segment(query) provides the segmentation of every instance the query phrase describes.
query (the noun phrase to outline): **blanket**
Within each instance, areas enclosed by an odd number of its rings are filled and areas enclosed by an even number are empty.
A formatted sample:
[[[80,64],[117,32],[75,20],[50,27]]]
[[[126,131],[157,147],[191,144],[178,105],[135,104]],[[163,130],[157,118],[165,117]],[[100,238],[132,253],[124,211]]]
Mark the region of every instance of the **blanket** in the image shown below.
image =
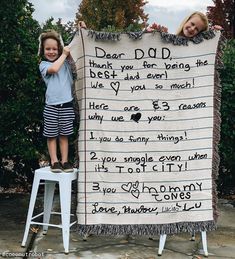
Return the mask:
[[[218,145],[220,130],[220,90],[218,74],[215,68],[219,61],[217,48],[220,37],[220,32],[209,32],[199,37],[199,42],[160,32],[134,34],[128,33],[100,33],[81,29],[75,36],[71,44],[71,53],[76,65],[77,79],[75,83],[75,98],[79,106],[79,135],[77,140],[79,161],[78,194],[77,205],[78,231],[82,234],[130,234],[149,235],[212,230],[216,228],[217,211],[216,202],[216,187],[215,182],[219,164]]]

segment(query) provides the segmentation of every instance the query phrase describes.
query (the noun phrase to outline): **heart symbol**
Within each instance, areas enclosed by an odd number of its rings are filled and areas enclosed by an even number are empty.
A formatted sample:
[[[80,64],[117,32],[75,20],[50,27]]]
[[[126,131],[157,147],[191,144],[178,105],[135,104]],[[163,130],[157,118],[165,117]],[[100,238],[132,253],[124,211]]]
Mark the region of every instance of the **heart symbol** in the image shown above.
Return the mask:
[[[126,184],[122,184],[121,188],[125,191],[128,192],[130,192],[131,186],[132,188],[132,184],[133,183],[129,182]]]
[[[140,191],[137,189],[133,190],[131,190],[131,192],[132,196],[133,196],[138,199],[140,194]]]
[[[111,82],[110,85],[115,92],[117,96],[119,90],[120,84],[120,82]]]
[[[139,181],[136,181],[133,185],[132,187],[135,189],[137,189],[139,185]]]
[[[131,120],[133,120],[138,123],[138,121],[139,121],[141,117],[141,113],[135,113],[137,114],[132,114],[131,116]]]

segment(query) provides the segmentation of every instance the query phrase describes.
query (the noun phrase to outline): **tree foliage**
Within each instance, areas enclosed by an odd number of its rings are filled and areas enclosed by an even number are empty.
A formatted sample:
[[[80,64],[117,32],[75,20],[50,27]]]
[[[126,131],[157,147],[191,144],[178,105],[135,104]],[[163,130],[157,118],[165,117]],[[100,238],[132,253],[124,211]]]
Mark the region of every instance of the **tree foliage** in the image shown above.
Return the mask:
[[[53,18],[49,19],[41,28],[38,22],[32,18],[33,9],[33,5],[26,0],[20,0],[16,1],[10,0],[5,0],[1,3],[0,14],[2,18],[0,29],[0,72],[1,76],[0,93],[0,115],[1,119],[0,130],[0,185],[6,187],[17,182],[27,188],[27,183],[32,181],[33,176],[32,171],[39,167],[39,159],[47,155],[46,141],[43,137],[42,130],[44,99],[46,89],[38,69],[39,63],[39,59],[37,55],[38,47],[38,37],[43,30],[50,29],[56,29],[61,33],[66,43],[71,40],[73,28],[73,23],[63,25],[60,19],[55,23],[53,23]]]
[[[234,82],[235,74],[235,40],[229,40],[224,51],[223,60],[224,66],[220,73],[222,92],[221,116],[222,118],[221,131],[220,152],[220,156],[221,160],[220,164],[219,185],[218,184],[219,189],[223,194],[227,190],[231,190],[235,185],[235,161],[234,157],[235,151],[235,80]]]
[[[41,123],[43,95],[43,90],[40,86],[40,82],[38,74],[38,66],[37,51],[38,45],[37,40],[40,29],[38,22],[32,18],[33,6],[25,0],[20,0],[16,1],[10,0],[5,0],[1,2],[0,16],[2,16],[0,30],[0,65],[1,82],[0,87],[0,110],[1,124],[0,129],[1,133],[0,142],[0,181],[9,184],[16,174],[21,175],[23,180],[26,177],[32,177],[32,169],[37,163],[39,153],[43,149],[42,144]]]
[[[233,0],[213,0],[215,6],[208,6],[207,9],[207,15],[209,20],[213,25],[217,24],[222,26],[223,27],[225,36],[230,39],[235,37],[235,1]]]
[[[144,0],[127,0],[123,1],[111,0],[83,0],[80,5],[78,11],[76,15],[78,21],[84,21],[89,29],[97,30],[98,31],[109,27],[113,27],[117,30],[122,30],[126,28],[131,25],[140,25],[139,30],[141,25],[143,26],[144,22],[148,19],[148,15],[145,14],[143,8],[146,3]]]
[[[221,105],[221,116],[222,120],[221,127],[220,156],[220,169],[218,183],[218,189],[221,193],[225,193],[229,190],[233,189],[235,185],[235,161],[234,157],[235,149],[235,80],[234,82],[235,74],[235,40],[229,40],[226,45],[226,48],[224,49],[223,60],[224,66],[222,70],[221,68],[220,74],[222,90]],[[224,30],[223,34],[226,38],[230,39],[234,39],[235,35],[235,4],[234,0],[213,0],[215,6],[207,6],[207,13],[209,21],[214,25],[217,24],[222,26]]]

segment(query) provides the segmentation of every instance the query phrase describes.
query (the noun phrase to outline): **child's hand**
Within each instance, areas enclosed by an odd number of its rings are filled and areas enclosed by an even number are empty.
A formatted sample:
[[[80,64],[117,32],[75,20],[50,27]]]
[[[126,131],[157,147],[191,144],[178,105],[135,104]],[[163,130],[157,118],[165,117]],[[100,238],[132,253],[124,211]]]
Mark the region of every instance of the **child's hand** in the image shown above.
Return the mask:
[[[69,46],[65,46],[63,50],[63,55],[64,53],[67,57],[70,53],[70,49]]]
[[[215,25],[211,27],[213,28],[211,29],[216,30],[223,30],[223,27],[219,25]]]
[[[78,24],[78,28],[82,28],[86,29],[87,27],[84,21],[79,21]]]
[[[155,30],[151,27],[147,27],[146,30],[146,32],[153,32]]]

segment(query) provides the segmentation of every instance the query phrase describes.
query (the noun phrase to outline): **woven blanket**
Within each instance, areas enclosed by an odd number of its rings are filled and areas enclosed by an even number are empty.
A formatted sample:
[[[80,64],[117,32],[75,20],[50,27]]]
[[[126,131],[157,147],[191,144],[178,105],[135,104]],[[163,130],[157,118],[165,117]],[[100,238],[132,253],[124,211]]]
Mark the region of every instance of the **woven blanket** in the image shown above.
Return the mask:
[[[81,30],[76,34],[71,43],[71,54],[76,64],[77,78],[75,85],[75,94],[79,109],[80,123],[77,143],[78,147],[79,165],[77,212],[79,234],[138,234],[142,235],[169,234],[181,232],[206,231],[215,229],[217,214],[215,181],[219,164],[218,149],[220,122],[220,89],[216,66],[218,62],[217,48],[221,33],[208,32],[196,42],[172,35],[158,32],[140,34],[107,34]]]

